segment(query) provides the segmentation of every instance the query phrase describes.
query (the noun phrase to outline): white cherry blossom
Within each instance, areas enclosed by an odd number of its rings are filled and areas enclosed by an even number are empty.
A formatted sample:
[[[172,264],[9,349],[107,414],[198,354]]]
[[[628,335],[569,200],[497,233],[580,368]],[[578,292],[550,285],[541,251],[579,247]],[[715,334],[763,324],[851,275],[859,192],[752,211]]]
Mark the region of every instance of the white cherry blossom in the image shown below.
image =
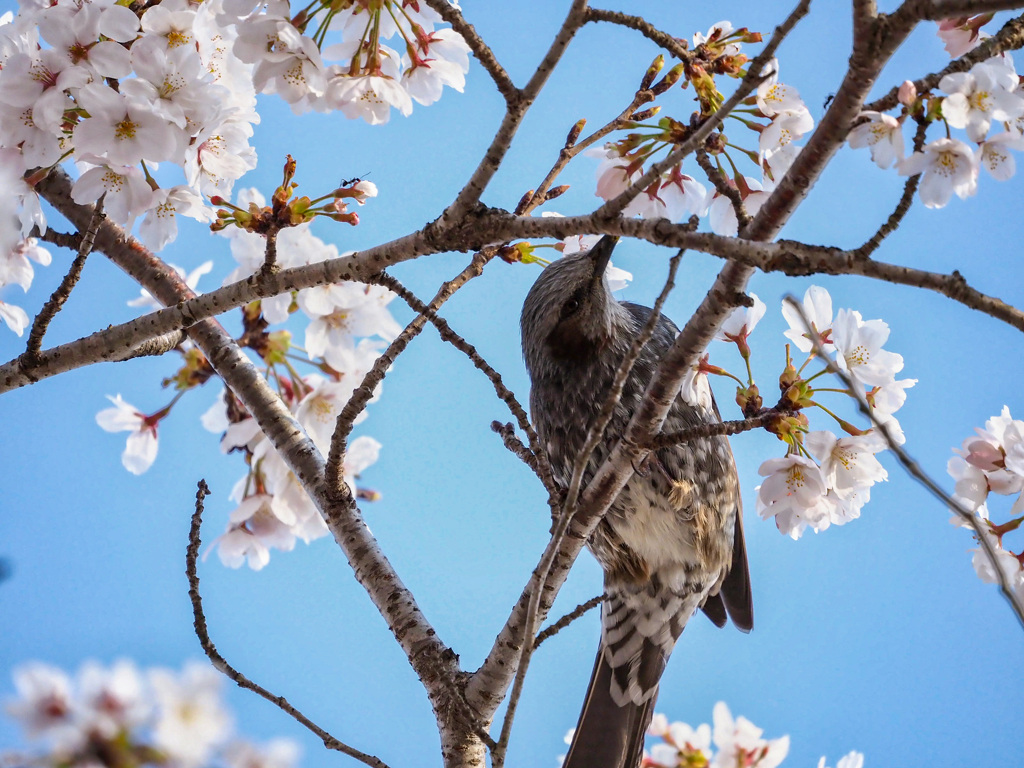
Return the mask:
[[[977,192],[978,162],[970,146],[959,140],[948,138],[941,138],[926,145],[923,152],[916,152],[898,163],[897,168],[900,175],[924,174],[919,187],[919,196],[926,207],[937,208],[945,207],[954,193],[963,200]]]
[[[179,676],[167,670],[152,670],[148,676],[157,704],[157,720],[153,729],[153,739],[156,746],[168,754],[181,768],[197,768],[207,763],[215,747],[225,741],[231,730],[231,719],[221,700],[220,691],[223,678],[213,667],[206,664],[189,663]]]
[[[0,319],[14,332],[20,337],[23,333],[29,322],[29,318],[25,310],[18,306],[0,300]]]
[[[952,127],[965,129],[971,141],[979,142],[984,140],[993,121],[1011,121],[1024,114],[1024,97],[1014,92],[1017,85],[1015,75],[999,62],[992,63],[985,61],[977,64],[968,72],[953,73],[943,77],[939,84],[940,88],[949,94],[942,102],[942,115]]]
[[[903,359],[901,355],[881,349],[888,339],[890,330],[887,324],[880,319],[864,321],[858,311],[842,309],[837,313],[833,326],[833,341],[838,353],[836,361],[840,367],[856,380],[868,386],[883,386],[892,382],[895,376],[903,367]]]
[[[866,490],[877,482],[886,480],[889,476],[874,454],[884,449],[884,442],[876,435],[838,437],[829,431],[814,431],[805,436],[804,445],[821,463],[821,470],[828,488],[834,491],[840,499],[850,499],[860,491]]]
[[[710,768],[735,768],[735,766],[748,766],[752,768],[776,768],[787,756],[789,748],[789,735],[769,741],[763,738],[763,730],[741,716],[734,719],[725,702],[718,702],[713,709],[713,742],[719,750]]]
[[[833,344],[831,338],[833,315],[831,296],[826,289],[812,284],[805,292],[802,303],[803,312],[811,328],[811,332],[817,334],[819,344],[826,349]],[[801,351],[808,354],[815,347],[800,313],[785,300],[782,304],[782,313],[790,328],[783,334]]]
[[[119,393],[116,397],[106,396],[115,406],[99,412],[96,417],[97,424],[107,432],[130,431],[125,450],[122,455],[122,463],[127,470],[137,475],[144,473],[152,464],[156,457],[158,448],[157,427],[155,423],[150,423],[147,417],[130,404],[124,401]]]
[[[825,478],[817,464],[802,456],[792,454],[783,458],[766,460],[759,469],[759,474],[767,479],[755,490],[758,495],[756,504],[758,513],[764,520],[774,515],[779,531],[797,540],[808,525],[818,531],[828,527],[835,501],[827,498],[827,484]]]
[[[1010,150],[1024,150],[1024,137],[1012,132],[1004,132],[989,138],[980,144],[976,152],[977,159],[980,167],[985,169],[993,178],[999,181],[1006,181],[1015,174],[1015,159]]]
[[[851,148],[869,147],[872,161],[885,170],[904,158],[905,148],[902,125],[898,119],[887,114],[873,111],[861,112],[861,117],[868,117],[867,121],[859,125],[850,132],[847,140]]]
[[[154,195],[141,170],[137,166],[113,165],[96,165],[86,169],[72,187],[71,196],[76,203],[85,205],[92,204],[102,196],[104,200],[104,211],[112,220],[130,230],[136,219],[151,207]],[[88,156],[82,161],[101,163],[103,159],[95,156]]]

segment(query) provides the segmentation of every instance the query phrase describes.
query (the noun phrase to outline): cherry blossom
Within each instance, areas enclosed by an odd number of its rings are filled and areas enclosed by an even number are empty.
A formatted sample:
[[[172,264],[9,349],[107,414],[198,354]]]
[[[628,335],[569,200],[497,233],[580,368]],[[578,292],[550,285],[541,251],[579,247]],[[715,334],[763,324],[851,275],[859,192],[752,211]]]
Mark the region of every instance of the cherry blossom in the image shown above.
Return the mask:
[[[977,64],[968,72],[959,72],[945,75],[939,83],[939,88],[949,94],[942,102],[942,114],[949,124],[956,128],[965,128],[970,139],[976,142],[984,140],[993,121],[1010,121],[1024,114],[1024,98],[1013,91],[1017,85],[1014,73],[999,62],[984,61]]]
[[[78,672],[78,687],[87,729],[97,731],[107,738],[113,738],[120,732],[138,727],[144,724],[150,716],[152,707],[144,687],[144,682],[133,662],[126,660],[119,660],[109,669],[93,661],[86,661]]]
[[[141,170],[137,167],[129,165],[95,165],[86,169],[72,187],[71,196],[75,202],[84,205],[92,204],[102,196],[104,200],[104,212],[127,229],[131,229],[136,219],[152,206],[154,195]],[[86,161],[101,163],[103,159],[92,155],[82,158]]]
[[[229,768],[294,768],[298,761],[300,750],[296,743],[287,739],[274,739],[264,745],[258,745],[242,741],[235,741],[226,746],[223,753],[223,759]],[[837,768],[846,768],[841,765]]]
[[[874,455],[886,445],[877,435],[849,436],[839,438],[829,431],[816,431],[808,434],[804,439],[804,445],[821,463],[821,471],[827,486],[841,499],[850,499],[860,492],[868,489],[877,482],[887,480],[888,474]]]
[[[60,749],[73,748],[83,737],[73,701],[71,680],[61,669],[41,663],[30,663],[16,669],[14,673],[14,683],[19,697],[7,705],[7,712],[20,723],[31,738],[45,737]]]
[[[826,349],[833,343],[831,338],[833,313],[831,297],[827,290],[819,286],[812,285],[805,292],[802,303],[803,313],[813,332],[817,334],[819,344]],[[808,353],[814,348],[814,344],[808,333],[804,320],[793,306],[788,302],[782,302],[782,313],[790,327],[784,334],[801,352]]]
[[[864,754],[854,751],[852,751],[838,760],[835,768],[863,768],[864,764]],[[826,759],[823,755],[819,761],[818,768],[827,768],[826,763]]]
[[[778,739],[768,740],[762,738],[763,730],[759,728],[742,716],[734,719],[725,702],[718,702],[713,709],[713,741],[719,750],[710,768],[733,768],[740,765],[752,768],[775,768],[785,759],[789,749],[789,736],[784,736]]]
[[[944,207],[954,193],[962,199],[974,195],[977,189],[978,163],[974,153],[970,146],[959,140],[950,138],[941,138],[926,145],[923,152],[916,152],[898,163],[897,168],[900,175],[924,174],[919,187],[919,197],[927,207],[936,208]]]
[[[231,719],[221,702],[220,691],[223,678],[210,665],[191,663],[186,665],[180,676],[168,670],[152,670],[149,675],[149,682],[156,702],[157,720],[153,728],[153,739],[156,746],[165,752],[184,768],[197,768],[208,761],[214,748],[228,737],[231,729]]]
[[[160,251],[177,237],[178,232],[177,215],[183,215],[201,222],[209,222],[215,220],[215,213],[205,205],[202,198],[190,187],[182,185],[154,190],[150,205],[139,228],[139,237],[148,247],[155,251]]]
[[[901,355],[882,349],[889,336],[890,330],[887,324],[881,320],[864,321],[858,311],[842,309],[837,313],[833,326],[833,341],[838,354],[836,360],[839,366],[856,380],[868,386],[882,386],[894,381],[894,374],[903,369],[903,359]]]
[[[127,470],[134,474],[139,475],[149,469],[156,457],[158,448],[157,425],[133,406],[122,399],[120,393],[115,397],[106,396],[115,406],[99,412],[95,419],[101,428],[109,432],[130,431],[125,450],[122,455],[122,463]]]
[[[808,525],[818,531],[828,527],[835,504],[834,500],[827,498],[827,484],[819,466],[809,459],[795,454],[782,458],[766,460],[759,469],[759,474],[767,479],[754,490],[758,493],[756,505],[758,513],[764,520],[774,515],[779,531],[797,540]]]
[[[26,312],[22,308],[12,304],[0,301],[0,319],[14,332],[20,337],[23,333],[29,322],[29,318]]]
[[[726,319],[715,336],[715,340],[745,344],[745,342],[765,313],[766,305],[755,294],[751,293],[749,295],[753,303],[750,307],[741,306],[734,309]]]
[[[848,143],[853,148],[869,147],[872,161],[885,170],[904,158],[905,148],[901,122],[888,114],[871,111],[865,111],[860,115],[869,119],[854,128],[848,136]]]
[[[1024,137],[1011,132],[1004,132],[991,137],[979,144],[976,154],[979,166],[985,169],[995,179],[999,181],[1006,181],[1015,174],[1015,159],[1009,150],[1024,150]]]
[[[726,196],[716,193],[709,206],[709,223],[713,232],[725,236],[736,236],[738,232],[738,220],[731,200]],[[769,194],[761,190],[761,184],[756,180],[746,176],[743,181],[747,191],[743,195],[744,208],[749,216],[754,216],[767,199]]]
[[[977,26],[968,23],[968,17],[945,19],[939,22],[937,34],[944,43],[945,49],[951,58],[956,59],[978,46],[982,42]]]

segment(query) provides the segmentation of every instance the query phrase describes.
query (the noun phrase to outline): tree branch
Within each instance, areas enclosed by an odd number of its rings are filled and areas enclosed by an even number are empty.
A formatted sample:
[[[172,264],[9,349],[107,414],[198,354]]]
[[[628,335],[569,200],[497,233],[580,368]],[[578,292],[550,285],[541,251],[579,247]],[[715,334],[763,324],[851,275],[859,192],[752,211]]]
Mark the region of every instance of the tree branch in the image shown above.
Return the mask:
[[[199,480],[195,508],[191,521],[189,543],[186,552],[186,573],[189,585],[189,596],[192,606],[195,632],[203,650],[215,668],[242,688],[252,691],[276,706],[316,735],[323,743],[326,748],[343,753],[373,768],[388,768],[387,764],[378,758],[360,751],[342,742],[307,717],[283,697],[275,695],[251,680],[228,663],[216,648],[209,634],[208,626],[202,603],[197,566],[198,555],[201,544],[200,532],[205,498],[210,492],[205,480]]]
[[[572,611],[562,617],[547,627],[536,636],[534,643],[534,650],[538,647],[546,640],[553,636],[579,618],[604,601],[605,595],[601,594],[579,605]]]
[[[641,17],[627,14],[618,11],[590,8],[586,12],[586,22],[605,22],[623,26],[639,32],[680,61],[690,61],[694,55],[689,51],[685,42],[657,28]]]

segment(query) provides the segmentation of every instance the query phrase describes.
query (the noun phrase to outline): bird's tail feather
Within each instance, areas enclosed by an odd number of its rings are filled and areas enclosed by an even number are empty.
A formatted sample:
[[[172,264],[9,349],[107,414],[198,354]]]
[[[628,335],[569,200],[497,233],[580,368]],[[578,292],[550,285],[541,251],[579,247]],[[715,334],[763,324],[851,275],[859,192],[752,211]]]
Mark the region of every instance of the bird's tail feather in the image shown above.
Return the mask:
[[[628,701],[624,706],[617,705],[612,698],[612,669],[605,657],[603,643],[598,652],[587,695],[563,768],[638,768],[642,757],[645,732],[650,723],[657,694],[656,691],[640,705]]]

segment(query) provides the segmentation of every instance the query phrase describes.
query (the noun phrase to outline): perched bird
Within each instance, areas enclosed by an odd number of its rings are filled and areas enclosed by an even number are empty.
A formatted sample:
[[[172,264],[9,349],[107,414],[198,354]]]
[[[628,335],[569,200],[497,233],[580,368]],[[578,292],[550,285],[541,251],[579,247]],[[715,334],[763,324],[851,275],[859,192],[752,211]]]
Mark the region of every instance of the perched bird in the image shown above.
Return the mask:
[[[586,698],[564,768],[637,768],[642,756],[644,733],[650,722],[660,679],[670,654],[688,619],[701,607],[717,626],[724,626],[727,614],[743,632],[752,628],[751,592],[742,530],[740,493],[733,457],[725,437],[712,437],[654,451],[626,484],[587,543],[605,572],[601,643]],[[610,292],[604,274],[617,238],[605,236],[588,252],[561,258],[545,268],[528,294],[521,315],[522,347],[531,382],[530,407],[536,430],[551,459],[556,481],[566,488],[571,478],[574,462],[608,394],[620,363],[652,313],[649,308],[617,300]],[[631,372],[607,430],[587,466],[583,481],[588,483],[629,423],[659,362],[678,334],[677,326],[662,316]],[[662,429],[669,433],[720,419],[707,388],[692,404],[677,395]]]

